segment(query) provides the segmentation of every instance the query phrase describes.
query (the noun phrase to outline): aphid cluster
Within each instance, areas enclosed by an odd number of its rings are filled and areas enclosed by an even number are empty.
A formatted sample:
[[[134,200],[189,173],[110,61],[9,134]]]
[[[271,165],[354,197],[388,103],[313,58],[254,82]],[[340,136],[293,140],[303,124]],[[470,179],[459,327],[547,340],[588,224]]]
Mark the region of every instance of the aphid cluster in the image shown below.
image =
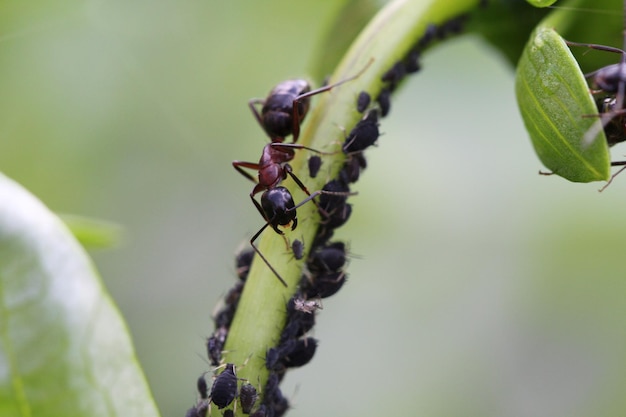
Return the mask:
[[[346,134],[341,149],[347,158],[337,177],[326,182],[320,191],[309,192],[304,182],[293,173],[289,164],[297,150],[305,149],[315,153],[307,160],[311,179],[317,176],[323,163],[325,153],[297,144],[301,124],[308,111],[310,97],[329,90],[359,76],[367,67],[353,77],[312,91],[307,83],[301,80],[286,81],[273,88],[267,98],[250,100],[249,105],[255,117],[271,140],[264,148],[259,163],[233,161],[234,168],[255,184],[250,197],[266,224],[250,239],[252,249],[241,251],[236,258],[236,272],[240,280],[225,296],[221,306],[213,316],[216,329],[206,342],[207,354],[212,365],[218,367],[223,362],[222,353],[228,334],[250,267],[254,254],[258,254],[283,285],[287,285],[276,269],[253,243],[268,226],[281,235],[280,227],[286,226],[295,229],[297,225],[296,209],[310,200],[315,204],[321,217],[321,223],[311,244],[294,239],[290,247],[295,259],[305,258],[305,269],[294,294],[285,305],[286,320],[277,345],[266,349],[265,366],[270,373],[265,385],[256,387],[248,381],[239,382],[233,364],[227,364],[223,372],[216,375],[210,391],[203,375],[197,382],[199,401],[187,413],[188,417],[205,416],[211,404],[224,411],[222,415],[232,415],[231,404],[252,417],[280,417],[289,409],[289,402],[280,389],[279,385],[287,370],[305,365],[311,361],[317,349],[318,340],[308,335],[315,324],[317,312],[322,309],[322,300],[336,294],[347,281],[346,267],[348,252],[345,242],[331,241],[336,229],[346,223],[352,212],[352,206],[347,200],[352,193],[349,186],[359,179],[361,171],[367,167],[364,151],[377,142],[379,135],[379,119],[389,113],[391,93],[405,76],[420,69],[419,57],[421,52],[434,41],[459,31],[466,17],[462,16],[442,25],[429,25],[424,34],[405,58],[399,61],[382,76],[383,88],[374,101],[366,91],[359,93],[355,105],[355,111],[363,114],[361,120]],[[289,177],[309,196],[303,201],[296,205],[288,190],[279,184]],[[257,179],[242,169],[258,171]],[[291,143],[284,143],[287,135],[294,135]],[[262,192],[260,202],[253,197]]]

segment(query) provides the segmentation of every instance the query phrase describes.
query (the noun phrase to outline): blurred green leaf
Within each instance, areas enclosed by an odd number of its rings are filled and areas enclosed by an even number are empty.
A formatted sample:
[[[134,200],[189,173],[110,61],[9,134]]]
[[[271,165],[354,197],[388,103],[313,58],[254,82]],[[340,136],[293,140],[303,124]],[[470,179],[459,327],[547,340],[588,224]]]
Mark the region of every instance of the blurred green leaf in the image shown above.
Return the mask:
[[[533,7],[523,0],[512,0],[508,1],[490,1],[488,7],[473,14],[467,29],[477,33],[505,56],[512,66],[516,65],[527,42],[529,34],[540,21],[545,17],[549,10],[544,10]]]
[[[115,247],[121,244],[123,240],[123,228],[118,224],[102,220],[71,214],[59,214],[59,216],[66,225],[77,240],[87,249],[98,249]]]
[[[31,195],[10,179],[0,175],[0,293],[2,304],[0,311],[0,416],[91,416],[138,416],[153,417],[159,415],[139,366],[125,325],[117,309],[102,286],[90,260],[60,220]]]
[[[380,0],[348,0],[344,5],[333,20],[321,42],[318,45],[316,53],[312,54],[313,60],[313,64],[311,72],[314,77],[321,81],[327,76],[332,73],[335,68],[352,43],[359,33],[376,13],[385,4]]]

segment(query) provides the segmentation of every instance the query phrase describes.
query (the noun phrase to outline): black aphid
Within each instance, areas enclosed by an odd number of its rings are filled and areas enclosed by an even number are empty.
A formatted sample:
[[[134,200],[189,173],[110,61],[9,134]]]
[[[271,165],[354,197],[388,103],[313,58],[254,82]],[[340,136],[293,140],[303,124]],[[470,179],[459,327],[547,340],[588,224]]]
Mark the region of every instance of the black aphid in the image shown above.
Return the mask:
[[[438,29],[435,24],[431,23],[427,27],[424,33],[417,43],[417,48],[421,50],[428,46],[435,38],[437,35]]]
[[[206,347],[207,345],[207,354],[210,361],[213,366],[219,366],[221,362],[221,353],[227,337],[228,333],[228,329],[225,327],[218,327],[215,331],[207,340]]]
[[[381,117],[385,117],[387,116],[389,112],[391,107],[391,103],[390,99],[391,93],[390,89],[386,88],[383,88],[379,94],[378,98],[377,96],[377,101],[380,107],[381,113]]]
[[[358,96],[357,100],[357,104],[356,108],[359,113],[363,113],[368,107],[371,101],[371,96],[365,91],[361,91]]]
[[[381,77],[381,81],[389,83],[389,88],[392,92],[399,82],[403,79],[406,74],[406,70],[405,66],[402,61],[397,62]]]
[[[226,410],[222,413],[223,417],[234,417],[234,411],[230,409]]]
[[[378,112],[375,110],[371,110],[351,131],[346,138],[342,148],[345,153],[349,154],[362,151],[375,143],[379,137],[378,120]]]
[[[346,250],[344,242],[334,242],[323,247],[319,248],[312,253],[307,262],[308,269],[313,273],[337,272],[345,265],[346,259]]]
[[[258,409],[253,413],[249,416],[254,417],[266,417],[266,409],[265,405],[260,405]]]
[[[319,297],[320,298],[327,298],[339,291],[345,282],[347,277],[343,271],[317,275],[313,277],[313,283],[311,287],[306,290],[306,296],[309,298]]]
[[[325,184],[322,190],[330,192],[333,194],[322,194],[319,200],[318,204],[321,210],[328,214],[332,214],[332,212],[344,205],[349,195],[350,190],[348,185],[339,180],[332,180]]]
[[[367,164],[366,160],[362,152],[355,152],[350,154],[350,156],[345,163],[340,172],[339,177],[342,181],[348,184],[357,182],[360,176],[360,173],[362,169],[366,168]]]
[[[208,402],[206,401],[201,401],[196,405],[187,410],[185,417],[204,417],[207,415],[208,407]]]
[[[254,406],[258,398],[257,390],[252,384],[248,383],[244,383],[240,389],[239,398],[243,414],[249,414]]]
[[[286,356],[290,354],[296,347],[297,343],[295,339],[288,339],[281,344],[277,347],[268,349],[266,355],[266,365],[267,369],[280,371],[284,366],[282,362]]]
[[[252,248],[248,248],[243,250],[236,255],[235,263],[237,276],[243,281],[246,279],[255,253]]]
[[[293,253],[296,260],[298,260],[302,259],[304,252],[304,246],[303,242],[297,239],[295,239],[292,243],[291,247]]]
[[[208,388],[204,375],[201,375],[197,380],[197,389],[201,399],[207,399],[208,397]]]
[[[308,163],[309,175],[311,178],[315,178],[317,175],[320,169],[322,164],[322,160],[320,156],[314,155],[308,159]]]
[[[317,346],[318,341],[316,339],[309,337],[302,339],[298,340],[295,347],[290,354],[283,359],[283,363],[286,368],[290,368],[303,366],[307,364],[313,357],[315,353]]]
[[[421,64],[419,60],[420,58],[420,54],[419,50],[415,49],[408,54],[404,61],[404,64],[406,73],[414,73],[418,72],[421,68]]]
[[[218,410],[224,408],[231,404],[237,394],[237,378],[235,372],[234,365],[231,363],[227,363],[223,372],[218,375],[215,379],[212,387],[210,396],[212,402],[218,406]]]
[[[293,310],[295,311],[289,313],[287,323],[282,331],[279,343],[282,344],[289,340],[295,339],[305,334],[312,329],[315,323],[315,315]],[[277,361],[278,357],[274,360]]]

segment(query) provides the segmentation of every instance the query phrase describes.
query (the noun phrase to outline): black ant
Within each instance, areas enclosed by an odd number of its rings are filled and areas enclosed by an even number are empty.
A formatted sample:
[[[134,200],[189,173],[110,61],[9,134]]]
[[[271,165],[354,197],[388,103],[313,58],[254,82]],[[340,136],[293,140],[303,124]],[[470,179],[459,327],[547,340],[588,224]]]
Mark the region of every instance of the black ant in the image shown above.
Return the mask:
[[[621,54],[622,58],[619,63],[608,65],[584,76],[591,79],[594,89],[590,90],[594,94],[604,93],[606,95],[596,99],[596,105],[598,109],[598,114],[585,117],[599,117],[600,123],[594,125],[584,134],[583,145],[590,145],[600,130],[604,130],[608,145],[612,146],[626,140],[626,29],[624,35],[624,49],[603,45],[565,41],[570,46],[586,47],[597,50]],[[626,161],[611,162],[611,166],[622,166],[599,191],[603,191],[613,180],[619,174],[626,169]],[[626,13],[626,0],[624,0],[624,13]]]
[[[289,163],[295,156],[295,149],[305,149],[322,154],[326,153],[296,143],[300,132],[300,125],[308,112],[310,97],[322,93],[358,77],[365,71],[372,61],[355,75],[330,85],[311,91],[308,83],[303,80],[289,80],[279,84],[272,90],[266,99],[251,99],[249,105],[258,121],[271,140],[263,149],[261,157],[258,163],[239,161],[232,161],[233,168],[256,184],[249,196],[266,223],[253,237],[250,242],[254,249],[285,287],[287,284],[253,243],[267,226],[271,226],[279,234],[284,235],[277,227],[291,225],[291,231],[297,227],[296,209],[318,195],[327,192],[321,190],[311,194],[305,186],[293,172]],[[289,191],[279,185],[287,176],[291,177],[302,191],[309,196],[296,206]],[[243,169],[258,170],[257,179]],[[293,141],[289,143],[282,143],[289,134],[293,134]],[[253,197],[262,190],[261,204]],[[263,104],[261,112],[256,109],[255,104]]]

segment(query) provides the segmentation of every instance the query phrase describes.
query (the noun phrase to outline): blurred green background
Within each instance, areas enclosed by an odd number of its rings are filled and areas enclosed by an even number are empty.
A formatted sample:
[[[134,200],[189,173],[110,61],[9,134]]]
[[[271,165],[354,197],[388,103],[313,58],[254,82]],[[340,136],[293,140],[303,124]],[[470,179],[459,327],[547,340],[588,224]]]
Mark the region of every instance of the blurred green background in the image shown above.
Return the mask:
[[[292,415],[553,416],[622,416],[625,405],[626,294],[624,198],[626,175],[599,195],[600,184],[573,184],[559,178],[538,176],[540,165],[522,125],[513,94],[514,69],[477,37],[463,37],[436,48],[424,57],[423,68],[393,99],[391,116],[382,122],[379,146],[367,152],[369,165],[357,187],[352,219],[337,235],[349,242],[353,254],[346,289],[324,303],[314,334],[321,342],[312,364],[288,375],[282,389],[293,401]],[[196,400],[195,379],[208,368],[203,340],[213,329],[210,315],[218,300],[235,281],[233,254],[263,223],[247,197],[252,185],[231,168],[232,159],[256,160],[266,139],[247,107],[248,98],[265,96],[271,87],[285,78],[306,76],[313,53],[341,2],[147,1],[2,2],[0,13],[0,169],[33,192],[54,210],[112,220],[125,226],[127,238],[123,247],[92,253],[105,282],[128,321],[140,359],[163,415],[181,415]],[[620,10],[607,18],[622,19]]]

